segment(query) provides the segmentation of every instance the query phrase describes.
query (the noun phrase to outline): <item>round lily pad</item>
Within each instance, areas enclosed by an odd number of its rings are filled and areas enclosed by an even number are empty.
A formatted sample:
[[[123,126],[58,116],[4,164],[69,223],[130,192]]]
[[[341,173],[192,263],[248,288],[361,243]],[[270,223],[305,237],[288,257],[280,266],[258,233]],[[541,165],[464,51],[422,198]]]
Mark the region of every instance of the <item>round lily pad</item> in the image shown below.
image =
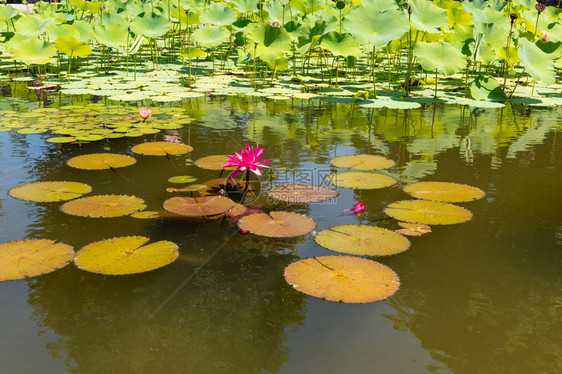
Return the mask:
[[[133,152],[139,154],[156,156],[177,155],[182,155],[191,152],[194,148],[190,146],[185,144],[180,143],[162,142],[149,142],[136,145],[130,150]]]
[[[58,243],[53,240],[41,239],[13,241],[4,243],[0,243],[0,281],[22,279],[48,273],[61,268],[71,262],[75,255],[73,248],[66,244]]]
[[[254,234],[262,236],[283,238],[294,237],[305,235],[313,231],[316,227],[316,222],[312,219],[306,216],[294,212],[274,211],[268,214],[264,213],[258,213],[245,216],[241,218],[238,222],[240,229],[249,231]]]
[[[166,191],[171,193],[176,192],[192,192],[209,189],[208,188],[208,186],[204,184],[192,184],[182,188],[167,188]]]
[[[349,155],[337,157],[331,160],[331,164],[337,167],[354,169],[357,170],[380,170],[389,168],[395,165],[395,162],[391,160],[381,156],[371,155]]]
[[[49,138],[45,141],[52,143],[71,143],[77,140],[75,137],[52,137],[50,138]]]
[[[190,183],[196,181],[196,178],[192,176],[186,175],[182,176],[175,176],[168,179],[168,182],[173,183],[179,183],[177,184],[186,183]]]
[[[396,273],[385,265],[368,259],[351,256],[323,256],[301,260],[293,263],[286,267],[284,274],[286,281],[297,290],[308,295],[331,301],[350,303],[365,303],[383,300],[395,294],[400,286],[400,280]]]
[[[135,196],[119,195],[97,195],[69,201],[61,206],[61,210],[65,213],[76,216],[96,218],[106,218],[124,216],[137,212],[146,208],[144,200]]]
[[[386,175],[374,173],[360,172],[343,172],[341,173],[337,173],[331,174],[325,178],[330,183],[339,187],[358,189],[376,189],[388,187],[393,185],[397,182],[394,178]]]
[[[395,230],[395,232],[403,235],[410,236],[421,236],[431,232],[431,227],[427,225],[423,224],[416,223],[402,222],[398,222],[398,226],[404,227],[401,229]]]
[[[160,241],[146,245],[150,238],[139,236],[129,236],[127,237],[118,237],[104,240],[89,244],[80,249],[77,254],[74,261],[77,267],[90,272],[109,275],[136,274],[156,269],[172,263],[178,256],[178,247],[175,243],[168,241]]]
[[[209,216],[224,213],[231,209],[235,203],[230,199],[220,196],[209,196],[205,197],[199,197],[195,198],[187,197],[174,197],[165,201],[163,206],[166,210],[180,215],[189,216]]]
[[[160,216],[160,214],[156,211],[141,211],[131,214],[130,217],[131,217],[139,219],[150,219],[159,218]]]
[[[398,220],[402,221],[432,225],[440,225],[462,223],[468,221],[472,218],[472,213],[466,209],[455,205],[441,202],[437,202],[426,200],[404,200],[390,203],[384,210],[386,214]]]
[[[390,230],[374,226],[360,225],[340,225],[319,232],[315,239],[317,243],[324,247],[337,252],[357,255],[378,256],[391,255],[405,251],[410,247],[410,241],[405,237]]]
[[[283,185],[279,185],[274,187],[268,192],[268,196],[272,197],[278,200],[291,203],[310,203],[321,202],[332,199],[338,196],[338,192],[328,188],[320,186],[303,184],[287,184]]]
[[[427,200],[446,202],[465,202],[477,200],[485,196],[485,192],[478,188],[469,185],[445,182],[419,182],[404,187],[404,191],[414,197]]]
[[[109,169],[129,166],[135,164],[137,160],[132,157],[120,154],[104,153],[94,153],[85,155],[77,156],[68,160],[67,165],[74,168],[89,170],[105,170]]]
[[[212,156],[207,156],[199,159],[195,161],[195,165],[203,169],[210,170],[223,170],[221,169],[229,170],[233,170],[237,168],[231,167],[223,168],[222,165],[227,163],[227,155],[210,155]]]
[[[17,199],[21,200],[39,202],[50,202],[72,200],[92,191],[92,188],[88,185],[83,183],[75,182],[50,181],[48,182],[39,182],[26,184],[15,187],[8,191],[9,195]]]

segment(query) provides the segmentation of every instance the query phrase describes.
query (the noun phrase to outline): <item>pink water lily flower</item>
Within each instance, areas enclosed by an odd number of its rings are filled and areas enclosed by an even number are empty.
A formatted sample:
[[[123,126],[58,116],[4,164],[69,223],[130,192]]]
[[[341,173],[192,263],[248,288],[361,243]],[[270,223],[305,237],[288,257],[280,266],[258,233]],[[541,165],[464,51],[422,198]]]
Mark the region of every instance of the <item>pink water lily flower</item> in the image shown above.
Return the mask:
[[[233,178],[241,172],[248,170],[252,171],[258,176],[262,175],[260,168],[271,168],[268,166],[262,165],[272,161],[272,159],[261,161],[260,160],[263,155],[264,148],[259,148],[259,144],[253,147],[248,144],[246,144],[244,149],[240,152],[236,152],[235,156],[227,155],[227,163],[223,164],[222,167],[234,167],[238,168],[229,177]]]
[[[148,108],[143,107],[139,108],[139,116],[144,120],[145,120],[152,116],[152,110],[149,108]]]
[[[342,212],[346,215],[353,214],[358,215],[365,210],[366,207],[365,206],[362,202],[357,202],[352,208],[346,209]]]

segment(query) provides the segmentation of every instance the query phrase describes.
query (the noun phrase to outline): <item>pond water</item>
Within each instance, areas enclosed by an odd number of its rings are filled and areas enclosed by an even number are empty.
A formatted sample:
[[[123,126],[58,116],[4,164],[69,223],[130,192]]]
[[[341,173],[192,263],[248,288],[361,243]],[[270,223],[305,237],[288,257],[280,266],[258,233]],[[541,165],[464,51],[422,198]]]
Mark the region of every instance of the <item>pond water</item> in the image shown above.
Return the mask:
[[[297,101],[276,101],[242,97],[207,97],[180,104],[186,114],[196,119],[180,129],[142,137],[113,139],[85,144],[53,144],[45,142],[48,135],[21,135],[13,131],[0,133],[0,242],[33,238],[53,238],[78,248],[88,243],[117,236],[140,235],[177,242],[181,257],[170,265],[148,273],[125,276],[105,276],[88,273],[71,266],[30,280],[0,282],[0,362],[5,373],[423,373],[549,373],[562,371],[562,221],[560,192],[562,188],[562,109],[510,106],[500,109],[474,109],[452,105],[427,104],[416,110],[362,109],[349,104]],[[284,267],[301,258],[334,254],[315,243],[312,235],[291,239],[273,239],[241,234],[230,221],[198,221],[185,219],[83,218],[62,214],[59,203],[30,203],[11,198],[6,191],[19,184],[48,180],[81,181],[92,185],[96,194],[132,194],[146,199],[150,209],[158,209],[169,196],[167,179],[175,175],[194,175],[199,182],[218,177],[218,172],[199,169],[190,161],[212,154],[232,154],[249,141],[265,146],[265,158],[275,159],[262,181],[263,190],[280,183],[320,183],[331,170],[329,159],[346,154],[381,154],[397,162],[386,173],[398,178],[401,185],[424,180],[465,183],[485,190],[486,198],[462,205],[475,215],[468,223],[433,228],[429,235],[412,239],[411,249],[398,255],[375,258],[395,270],[401,281],[401,289],[388,300],[366,304],[342,304],[309,297],[291,288],[283,278]],[[386,204],[409,197],[398,186],[377,190],[338,189],[340,196],[329,203],[283,207],[316,219],[319,231],[340,224],[373,224],[395,230],[395,220],[382,220]],[[115,172],[74,170],[64,163],[75,155],[98,152],[130,153],[131,147],[144,141],[162,140],[164,136],[192,145],[195,150],[187,156],[166,158],[138,156],[136,165]],[[54,95],[46,102],[16,94],[0,99],[1,110],[19,110],[27,114],[32,108],[88,104]],[[359,217],[339,214],[358,200],[368,207]]]

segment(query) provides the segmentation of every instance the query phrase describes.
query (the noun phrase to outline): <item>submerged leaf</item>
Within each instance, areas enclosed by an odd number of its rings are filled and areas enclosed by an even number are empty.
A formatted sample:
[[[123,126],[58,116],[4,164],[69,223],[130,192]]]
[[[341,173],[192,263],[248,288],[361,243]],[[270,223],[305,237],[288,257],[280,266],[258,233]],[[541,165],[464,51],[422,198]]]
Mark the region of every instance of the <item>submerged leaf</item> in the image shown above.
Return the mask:
[[[427,225],[423,224],[415,223],[402,222],[398,222],[399,227],[400,225],[404,229],[395,230],[397,233],[408,236],[421,236],[431,232],[431,227]]]
[[[357,255],[378,256],[391,255],[405,251],[410,247],[410,241],[402,235],[398,234],[393,231],[378,227],[365,225],[340,225],[319,232],[315,239],[317,243],[326,248],[338,252]]]
[[[23,240],[0,243],[0,281],[21,279],[48,273],[61,268],[71,262],[75,254],[71,246],[51,240],[41,239],[35,239],[31,240]]]
[[[415,223],[419,223],[431,225],[439,225],[463,223],[469,221],[472,217],[472,213],[466,209],[455,205],[441,202],[437,202],[425,200],[403,200],[389,204],[384,210],[386,214],[398,220]]]
[[[78,199],[67,202],[61,206],[61,210],[65,213],[76,216],[96,218],[105,218],[126,216],[146,208],[144,200],[135,196],[119,195],[98,195]]]
[[[74,261],[77,267],[90,272],[109,275],[135,274],[153,270],[162,267],[171,263],[178,257],[178,247],[175,243],[168,241],[160,241],[146,245],[143,245],[148,242],[150,238],[139,236],[129,236],[108,239],[89,244],[79,250]]]
[[[77,182],[69,182],[51,181],[49,182],[39,182],[26,184],[15,187],[8,191],[9,195],[17,199],[21,200],[39,202],[50,202],[70,200],[81,196],[92,191],[92,189],[89,185]]]
[[[284,274],[286,281],[299,291],[312,296],[332,301],[350,303],[365,303],[383,300],[395,294],[400,286],[400,281],[396,273],[386,265],[364,258],[349,256],[323,256],[321,257],[309,258],[295,262],[286,267]]]
[[[287,184],[283,185],[279,185],[274,187],[268,192],[268,196],[272,197],[278,200],[290,203],[313,203],[320,202],[332,199],[338,196],[338,192],[328,188],[320,186],[303,184]]]
[[[257,235],[269,237],[287,238],[305,235],[313,231],[316,227],[316,222],[312,219],[306,216],[297,213],[280,211],[273,211],[268,214],[264,213],[258,213],[245,216],[241,218],[238,222],[240,229],[245,230]]]

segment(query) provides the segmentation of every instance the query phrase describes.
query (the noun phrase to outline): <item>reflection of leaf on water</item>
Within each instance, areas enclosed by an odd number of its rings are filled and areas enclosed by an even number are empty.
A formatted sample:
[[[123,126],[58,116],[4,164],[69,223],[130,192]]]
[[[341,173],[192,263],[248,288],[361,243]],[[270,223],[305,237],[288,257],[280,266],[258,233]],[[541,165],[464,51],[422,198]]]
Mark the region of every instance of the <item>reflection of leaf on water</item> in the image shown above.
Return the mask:
[[[518,153],[526,150],[533,145],[542,144],[544,140],[548,134],[551,130],[551,124],[547,122],[544,122],[536,127],[530,128],[528,129],[510,145],[508,149],[507,158],[516,158]]]

